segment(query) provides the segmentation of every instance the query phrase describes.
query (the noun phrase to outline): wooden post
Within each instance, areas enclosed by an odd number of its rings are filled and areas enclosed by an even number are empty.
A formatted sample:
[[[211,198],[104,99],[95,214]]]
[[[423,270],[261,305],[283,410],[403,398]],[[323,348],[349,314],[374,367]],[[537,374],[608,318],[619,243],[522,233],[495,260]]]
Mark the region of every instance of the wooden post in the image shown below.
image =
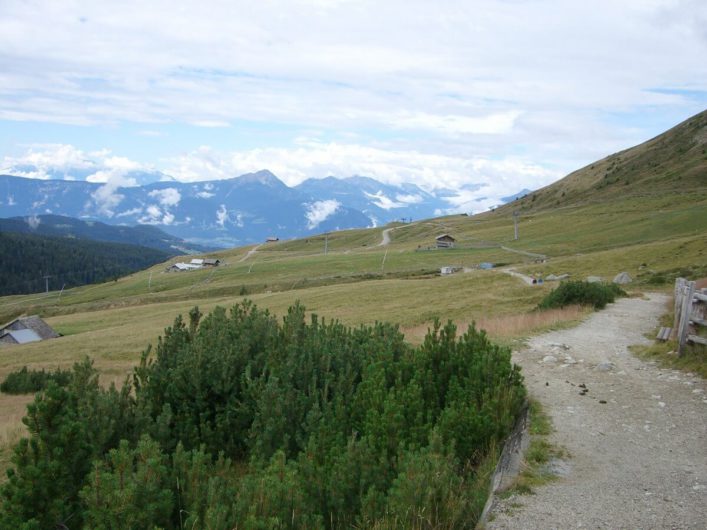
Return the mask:
[[[682,278],[677,278],[675,283],[674,300],[674,318],[673,329],[672,333],[673,337],[677,337],[680,320],[680,312],[682,308],[682,295],[684,287],[686,280]]]
[[[681,311],[680,310],[681,315],[678,332],[678,355],[681,356],[683,355],[688,333],[690,318],[692,310],[692,302],[695,289],[695,282],[686,282],[686,284],[683,288],[683,295]]]

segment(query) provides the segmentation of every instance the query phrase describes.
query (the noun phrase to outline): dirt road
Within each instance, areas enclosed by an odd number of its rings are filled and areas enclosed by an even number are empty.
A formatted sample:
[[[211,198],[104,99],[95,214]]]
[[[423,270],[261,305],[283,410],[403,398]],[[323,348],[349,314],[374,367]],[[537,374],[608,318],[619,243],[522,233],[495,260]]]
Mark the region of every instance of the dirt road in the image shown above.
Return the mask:
[[[378,246],[386,246],[390,244],[390,232],[396,228],[394,227],[392,228],[384,229],[382,232],[382,239]]]
[[[540,401],[553,420],[556,431],[551,437],[554,443],[565,448],[571,456],[552,465],[561,477],[556,481],[538,488],[534,495],[516,495],[496,503],[487,529],[545,529],[600,528],[606,529],[707,528],[707,384],[698,376],[662,368],[635,358],[627,349],[629,345],[647,342],[643,334],[653,329],[659,316],[665,311],[666,295],[652,294],[646,299],[626,298],[593,315],[575,329],[552,332],[532,339],[527,349],[513,356],[523,368],[530,394]],[[585,384],[589,392],[580,396],[581,384]]]
[[[245,255],[240,258],[238,262],[243,262],[245,261],[256,254],[259,249],[262,245],[263,244],[258,244],[253,248],[246,253]]]

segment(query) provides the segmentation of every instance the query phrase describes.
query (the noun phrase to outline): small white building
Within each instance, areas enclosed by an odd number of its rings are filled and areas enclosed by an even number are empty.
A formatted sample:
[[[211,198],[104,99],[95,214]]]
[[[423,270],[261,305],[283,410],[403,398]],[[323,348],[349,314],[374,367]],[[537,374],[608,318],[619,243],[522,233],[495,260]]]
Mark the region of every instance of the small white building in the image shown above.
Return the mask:
[[[172,265],[169,269],[171,271],[188,271],[201,269],[203,265],[199,265],[191,263],[185,263],[179,262]]]

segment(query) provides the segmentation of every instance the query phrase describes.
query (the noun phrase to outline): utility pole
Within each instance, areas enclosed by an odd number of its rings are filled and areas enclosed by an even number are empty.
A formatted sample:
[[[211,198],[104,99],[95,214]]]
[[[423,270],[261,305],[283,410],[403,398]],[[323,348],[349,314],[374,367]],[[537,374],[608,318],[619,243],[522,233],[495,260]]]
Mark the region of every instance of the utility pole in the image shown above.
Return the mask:
[[[45,279],[45,291],[48,295],[49,291],[49,281],[47,280],[53,276],[49,275],[46,275],[42,277]]]
[[[514,226],[514,240],[518,240],[519,239],[518,230],[518,223],[519,211],[517,210],[513,212]]]
[[[325,240],[324,255],[327,255],[328,251],[328,233],[325,233]]]

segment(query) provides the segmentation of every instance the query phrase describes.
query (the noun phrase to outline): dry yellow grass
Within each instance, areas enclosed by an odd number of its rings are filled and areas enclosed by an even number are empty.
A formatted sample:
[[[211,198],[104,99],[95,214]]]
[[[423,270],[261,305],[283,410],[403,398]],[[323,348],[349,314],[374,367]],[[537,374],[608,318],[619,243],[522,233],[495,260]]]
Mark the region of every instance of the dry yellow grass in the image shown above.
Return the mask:
[[[28,395],[24,395],[16,396],[0,393],[0,468],[3,472],[0,475],[0,484],[6,480],[5,468],[9,467],[12,448],[26,432],[24,426],[21,421],[26,412],[26,406],[33,400],[34,396]]]
[[[529,312],[520,314],[500,315],[480,318],[475,321],[477,329],[485,330],[491,338],[504,343],[543,331],[576,323],[592,311],[588,308],[576,305],[563,308]],[[432,323],[407,328],[402,330],[409,341],[413,343],[421,343]],[[464,332],[471,325],[471,321],[463,320],[455,323],[459,332]]]

